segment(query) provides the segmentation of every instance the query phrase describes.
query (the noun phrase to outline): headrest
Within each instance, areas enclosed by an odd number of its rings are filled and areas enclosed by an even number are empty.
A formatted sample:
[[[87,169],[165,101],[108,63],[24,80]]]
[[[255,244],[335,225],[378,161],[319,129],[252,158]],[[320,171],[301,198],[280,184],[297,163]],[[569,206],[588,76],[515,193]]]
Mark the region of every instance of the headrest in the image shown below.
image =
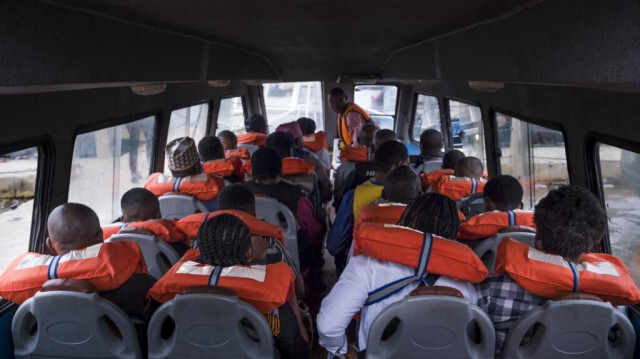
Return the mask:
[[[590,300],[599,302],[603,302],[603,300],[598,296],[594,294],[582,292],[567,292],[559,295],[552,299],[555,301],[568,300]]]
[[[463,298],[463,296],[459,290],[451,287],[441,286],[419,286],[411,292],[410,291],[409,296],[419,296],[436,295],[451,296],[461,298]]]
[[[45,282],[42,286],[42,292],[61,291],[69,291],[83,293],[93,293],[97,291],[93,284],[87,281],[74,279],[52,279]]]
[[[199,163],[200,159],[195,142],[191,137],[182,137],[171,141],[167,144],[165,149],[168,166],[171,171],[183,171],[192,168],[195,164]]]
[[[185,289],[182,294],[215,294],[229,296],[233,296],[236,294],[230,289],[217,286],[196,286]]]
[[[155,236],[155,234],[152,230],[145,228],[136,227],[134,228],[126,227],[120,230],[119,230],[117,234],[115,235],[122,234],[136,234],[150,236]]]

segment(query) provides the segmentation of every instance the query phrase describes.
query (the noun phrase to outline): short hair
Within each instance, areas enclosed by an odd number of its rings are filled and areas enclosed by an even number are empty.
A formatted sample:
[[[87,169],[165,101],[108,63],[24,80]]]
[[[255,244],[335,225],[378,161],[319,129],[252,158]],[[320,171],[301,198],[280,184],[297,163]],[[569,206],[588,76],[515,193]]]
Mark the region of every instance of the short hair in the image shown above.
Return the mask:
[[[275,149],[268,147],[264,147],[255,151],[251,157],[252,176],[257,179],[272,179],[282,174],[282,158]]]
[[[245,128],[247,132],[257,132],[266,134],[267,130],[267,124],[266,120],[263,115],[255,113],[257,114],[253,114],[245,119]]]
[[[449,239],[453,239],[456,237],[460,223],[457,206],[455,202],[449,198],[443,195],[435,193],[424,193],[413,200],[407,207],[398,223],[399,225],[408,227],[426,233],[432,234]]]
[[[587,253],[600,241],[607,231],[607,214],[598,199],[590,192],[582,187],[565,185],[551,191],[535,206],[534,219],[536,226],[536,240],[541,240],[544,251],[561,256],[572,261],[577,261],[582,254]]]
[[[466,157],[464,153],[462,151],[458,150],[447,150],[443,156],[442,163],[442,169],[451,169],[451,170],[455,169],[455,166],[458,161]]]
[[[420,136],[420,143],[422,151],[435,151],[440,152],[443,146],[443,138],[441,132],[437,130],[433,129],[424,130]]]
[[[247,251],[251,245],[251,234],[249,229],[245,223],[237,217],[230,214],[221,214],[209,219],[202,225],[198,231],[196,239],[200,254],[196,260],[200,263],[225,267],[242,264],[247,264],[247,259],[246,255]]]
[[[302,132],[304,136],[314,134],[316,131],[316,124],[314,120],[306,117],[302,117],[297,119],[297,121]]]
[[[344,90],[338,87],[336,87],[331,90],[329,94],[331,96],[346,96]]]
[[[469,156],[461,159],[456,163],[454,171],[455,176],[460,177],[478,178],[482,177],[484,168],[482,163],[479,159],[475,157]]]
[[[159,202],[157,197],[150,191],[144,188],[132,188],[123,194],[121,198],[120,204],[122,212],[134,213],[140,215],[142,214],[144,218],[134,218],[135,221],[153,219],[154,215],[159,209]]]
[[[236,183],[224,187],[220,192],[218,196],[218,209],[223,210],[239,210],[245,212],[249,212],[249,209],[254,208],[255,210],[255,197],[252,191],[246,186],[240,183]]]
[[[358,143],[365,146],[369,147],[372,145],[374,138],[375,135],[378,130],[377,126],[371,123],[367,124],[365,124],[360,130],[358,134]]]
[[[231,131],[227,130],[223,130],[217,134],[217,137],[222,141],[223,139],[227,141],[235,148],[237,145],[237,138],[235,134]]]
[[[56,242],[57,246],[67,251],[85,248],[96,240],[96,235],[101,229],[99,220],[97,214],[89,207],[83,204],[77,203],[67,203],[57,206],[50,214],[47,221],[47,227],[50,239]]]
[[[408,161],[408,152],[406,146],[401,142],[393,140],[382,143],[376,150],[374,154],[374,159],[376,171],[383,172],[387,172],[391,170],[393,166],[403,161]]]
[[[200,140],[198,144],[198,150],[200,157],[203,161],[207,161],[221,159],[225,159],[225,152],[221,142],[217,136],[207,135]]]
[[[408,166],[399,166],[391,171],[387,176],[384,185],[385,198],[390,202],[408,204],[421,193],[421,182],[419,176]]]
[[[282,157],[290,157],[292,149],[294,144],[294,140],[293,136],[290,132],[282,131],[274,132],[267,136],[265,144],[267,148],[272,148]]]
[[[492,201],[500,211],[509,211],[518,208],[522,201],[523,197],[523,188],[517,179],[508,175],[499,175],[492,178],[485,184],[483,192],[483,197]]]
[[[397,140],[397,134],[393,131],[389,129],[381,129],[374,133],[373,144],[376,147],[380,146],[383,143],[388,141]]]

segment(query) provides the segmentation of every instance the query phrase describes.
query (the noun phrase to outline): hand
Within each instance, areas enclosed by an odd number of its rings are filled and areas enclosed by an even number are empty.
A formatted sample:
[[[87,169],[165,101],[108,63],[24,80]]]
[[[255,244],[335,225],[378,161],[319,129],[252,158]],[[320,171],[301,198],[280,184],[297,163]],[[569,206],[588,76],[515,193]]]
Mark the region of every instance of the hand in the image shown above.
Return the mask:
[[[347,352],[345,356],[345,359],[358,359],[358,354],[356,350],[353,346],[354,345],[349,345],[348,348]]]

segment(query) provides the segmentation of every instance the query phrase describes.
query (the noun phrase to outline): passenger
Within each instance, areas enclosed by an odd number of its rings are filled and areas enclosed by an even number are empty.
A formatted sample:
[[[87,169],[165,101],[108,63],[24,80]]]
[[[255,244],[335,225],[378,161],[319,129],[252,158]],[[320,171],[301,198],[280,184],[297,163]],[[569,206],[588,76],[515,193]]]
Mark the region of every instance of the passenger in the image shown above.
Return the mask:
[[[319,160],[327,170],[331,170],[331,160],[329,155],[326,137],[326,133],[323,131],[316,132],[316,124],[314,120],[305,117],[301,117],[295,121],[297,121],[302,132],[303,138],[303,144],[305,148],[316,155]]]
[[[266,119],[260,114],[254,114],[245,119],[245,125],[246,133],[237,136],[237,144],[246,144],[255,145],[261,147],[265,146],[265,142],[268,131]]]
[[[342,89],[338,88],[333,88],[328,97],[328,101],[332,110],[338,114],[337,123],[337,132],[342,144],[340,148],[358,143],[358,135],[361,129],[370,119],[370,115],[364,110],[353,102],[347,102],[348,98]]]
[[[427,190],[430,186],[434,184],[443,176],[449,175],[453,175],[456,163],[463,158],[465,158],[465,154],[461,151],[457,150],[448,150],[443,156],[441,169],[431,171],[427,173],[416,171],[420,176],[423,190]]]
[[[353,257],[329,294],[324,300],[317,320],[319,344],[335,355],[351,357],[355,358],[355,349],[348,343],[345,330],[354,315],[361,310],[358,332],[359,351],[366,350],[369,329],[374,319],[387,306],[402,299],[420,284],[416,281],[412,282],[400,290],[377,302],[367,305],[370,293],[392,282],[415,275],[417,269],[385,260],[381,260],[362,254]],[[404,231],[415,233],[413,230],[429,233],[445,238],[454,238],[459,224],[456,203],[439,194],[427,193],[416,198],[407,208],[399,222],[399,226],[405,226],[411,229],[379,227],[389,231]],[[476,291],[470,283],[442,275],[432,284],[456,288],[473,304],[476,300]],[[446,243],[475,258],[474,264],[478,271],[473,277],[478,281],[486,276],[486,268],[482,274],[483,265],[470,249],[458,243],[439,239],[440,243]],[[387,236],[389,240],[405,241],[409,239],[401,234]],[[419,234],[420,246],[422,245],[422,234]]]
[[[388,174],[397,167],[407,165],[409,160],[406,146],[398,141],[387,141],[378,146],[374,155],[374,160],[376,167],[375,177],[368,181],[347,192],[344,196],[340,205],[333,224],[329,231],[327,238],[327,248],[330,254],[335,257],[336,273],[339,275],[346,265],[347,257],[353,238],[353,226],[360,210],[363,206],[379,198],[382,192],[384,182]]]
[[[215,199],[218,193],[224,186],[224,180],[220,177],[213,175],[202,173],[202,167],[194,140],[188,137],[183,137],[171,141],[166,146],[165,150],[168,166],[172,174],[170,177],[158,172],[151,175],[145,184],[144,188],[149,190],[158,197],[166,193],[173,192],[180,192],[188,194],[201,201],[210,210],[215,210],[217,206]]]
[[[420,137],[420,146],[421,156],[418,164],[415,169],[417,173],[425,172],[427,173],[440,168],[443,158],[444,153],[442,151],[444,144],[442,135],[438,130],[432,129],[428,129],[423,131]]]
[[[475,157],[465,157],[457,162],[454,171],[454,175],[450,176],[442,176],[432,187],[432,191],[438,193],[443,194],[455,201],[458,201],[473,194],[482,192],[486,182],[484,178],[483,166],[481,161]]]
[[[234,157],[238,157],[243,160],[247,160],[250,159],[250,154],[247,148],[237,148],[237,139],[236,135],[232,132],[228,130],[223,131],[219,132],[217,136],[223,146],[225,153],[225,158]]]
[[[499,246],[494,276],[490,276],[486,281],[476,286],[479,298],[478,305],[487,312],[495,325],[508,327],[526,312],[542,304],[561,293],[575,290],[574,269],[579,275],[579,291],[596,294],[615,305],[632,304],[640,300],[640,293],[634,284],[621,259],[611,255],[600,253],[589,254],[607,232],[607,215],[597,198],[586,189],[575,186],[562,186],[551,191],[536,205],[534,217],[537,226],[535,249],[524,244],[507,238]],[[496,329],[496,355],[501,353],[507,330]]]
[[[224,148],[218,137],[207,135],[200,140],[198,144],[198,151],[202,164],[203,172],[207,174],[217,175],[226,179],[231,182],[243,182],[242,173],[243,163],[241,159],[237,157],[226,158]]]
[[[238,298],[252,305],[264,315],[270,324],[275,341],[275,347],[282,358],[308,358],[309,350],[307,334],[302,323],[294,289],[294,278],[291,269],[284,263],[266,264],[266,271],[252,265],[264,263],[265,250],[269,246],[261,237],[251,235],[249,228],[238,217],[228,214],[221,214],[206,221],[198,231],[197,240],[200,250],[192,249],[161,278],[149,292],[150,297],[162,303],[172,299],[189,287],[207,285],[214,285],[232,290]],[[214,284],[210,284],[210,275],[217,266],[225,268]],[[195,268],[199,269],[188,273],[180,268]],[[238,269],[237,273],[242,273],[240,279],[234,275],[234,269]]]
[[[534,219],[534,212],[522,210],[523,206],[523,189],[518,180],[511,176],[507,175],[499,175],[489,180],[484,187],[483,194],[485,213],[480,214],[467,219],[467,221],[461,224],[458,236],[459,239],[474,240],[490,237],[494,235],[500,230],[506,227],[513,227],[522,226],[531,228],[535,228]]]

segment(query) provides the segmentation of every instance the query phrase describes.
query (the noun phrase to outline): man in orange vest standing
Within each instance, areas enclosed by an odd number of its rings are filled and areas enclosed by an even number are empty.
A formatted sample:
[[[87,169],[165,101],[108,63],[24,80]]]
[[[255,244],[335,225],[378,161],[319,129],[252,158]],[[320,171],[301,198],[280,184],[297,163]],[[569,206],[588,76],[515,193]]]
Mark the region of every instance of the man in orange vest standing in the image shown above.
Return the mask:
[[[349,100],[343,90],[339,88],[333,88],[329,94],[328,99],[331,109],[338,114],[337,123],[337,130],[338,136],[343,144],[340,148],[358,143],[358,135],[361,129],[370,119],[370,115],[363,109],[354,103],[346,101]]]

